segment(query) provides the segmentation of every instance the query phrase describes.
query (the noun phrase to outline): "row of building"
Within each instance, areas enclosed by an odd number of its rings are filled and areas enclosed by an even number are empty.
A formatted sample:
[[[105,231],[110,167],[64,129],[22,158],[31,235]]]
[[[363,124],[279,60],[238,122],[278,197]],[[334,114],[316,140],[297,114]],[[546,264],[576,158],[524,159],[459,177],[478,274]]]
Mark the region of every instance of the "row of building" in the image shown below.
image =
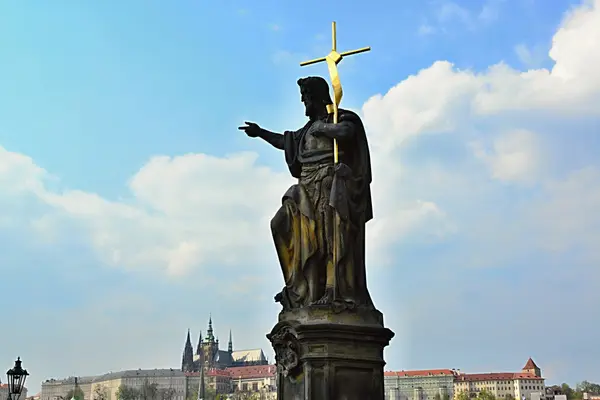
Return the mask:
[[[445,369],[410,371],[385,371],[385,391],[387,400],[456,400],[465,391],[471,398],[486,390],[499,400],[530,400],[553,399],[558,393],[546,387],[541,371],[530,357],[521,371],[508,373],[485,373],[469,374],[453,369]],[[139,369],[111,373],[98,376],[71,378],[61,380],[51,379],[43,382],[40,400],[69,400],[64,397],[77,385],[83,391],[85,400],[97,400],[101,392],[103,400],[117,400],[117,391],[121,385],[137,389],[148,383],[156,384],[157,389],[171,392],[170,400],[194,400],[200,385],[201,373],[196,371],[184,371],[177,369],[162,369],[146,370]],[[276,366],[268,365],[237,366],[222,368],[208,368],[204,374],[206,388],[217,393],[253,392],[262,394],[264,399],[275,398],[276,384]]]
[[[234,350],[231,330],[227,350],[219,349],[219,339],[214,334],[212,317],[209,317],[208,328],[204,337],[201,332],[196,346],[193,348],[189,329],[184,346],[181,368],[175,369],[143,369],[114,372],[97,376],[72,377],[64,379],[49,379],[43,382],[39,400],[72,400],[66,397],[76,387],[83,392],[84,400],[117,400],[117,392],[121,386],[139,390],[145,385],[154,384],[161,393],[168,393],[168,396],[162,396],[162,400],[195,400],[194,395],[198,392],[202,374],[204,378],[204,384],[207,389],[216,393],[227,394],[239,391],[263,393],[265,399],[275,396],[275,366],[270,364],[262,349]]]
[[[533,393],[547,399],[545,381],[541,374],[541,371],[530,357],[521,371],[505,373],[486,373],[468,374],[455,369],[441,369],[433,370],[385,372],[385,383],[386,398],[390,400],[432,400],[457,399],[461,393],[466,393],[471,397],[476,397],[479,392],[486,391],[499,400],[533,400]]]
[[[175,369],[137,369],[110,373],[98,376],[72,377],[65,379],[50,379],[43,382],[39,400],[71,400],[66,396],[74,390],[77,386],[83,394],[84,400],[117,400],[117,392],[121,386],[139,390],[146,384],[155,384],[159,392],[169,393],[167,400],[196,400],[202,374],[198,372],[185,372]],[[258,366],[232,367],[225,369],[212,369],[204,372],[204,381],[206,389],[217,393],[228,394],[240,391],[264,394],[264,399],[275,398],[275,365],[260,365]]]
[[[163,393],[169,393],[169,397],[161,400],[196,400],[193,395],[198,392],[202,375],[205,387],[217,393],[253,392],[260,393],[262,398],[275,398],[276,386],[276,366],[270,365],[262,349],[238,350],[234,351],[231,330],[227,350],[219,350],[219,340],[214,334],[211,317],[205,337],[200,333],[197,345],[193,348],[189,329],[185,342],[180,369],[130,370],[95,376],[61,379],[50,379],[43,382],[39,400],[70,400],[65,397],[76,385],[84,393],[84,400],[117,400],[117,392],[121,386],[139,389],[148,384],[154,384]],[[483,391],[490,392],[497,400],[540,400],[554,397],[551,390],[547,390],[540,370],[530,357],[520,372],[511,373],[467,374],[455,369],[445,369],[410,371],[385,371],[385,391],[387,400],[457,400],[462,392],[474,397]]]

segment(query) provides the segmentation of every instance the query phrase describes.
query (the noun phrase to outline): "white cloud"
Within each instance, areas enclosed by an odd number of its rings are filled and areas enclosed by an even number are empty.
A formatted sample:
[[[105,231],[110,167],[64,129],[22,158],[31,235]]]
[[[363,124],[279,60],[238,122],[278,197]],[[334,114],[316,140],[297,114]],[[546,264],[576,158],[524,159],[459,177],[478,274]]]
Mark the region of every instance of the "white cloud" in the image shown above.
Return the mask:
[[[532,237],[539,248],[554,253],[561,253],[575,249],[577,254],[573,257],[573,262],[578,264],[595,265],[600,261],[600,252],[596,246],[600,241],[600,166],[596,165],[573,171],[563,179],[553,179],[544,183],[544,197],[526,210],[527,222],[532,229]]]
[[[154,157],[133,176],[129,183],[131,198],[119,201],[110,201],[96,194],[75,190],[55,192],[44,186],[44,179],[48,174],[25,156],[2,149],[0,162],[5,172],[0,177],[14,178],[21,184],[20,189],[50,207],[49,212],[32,221],[32,227],[46,239],[54,242],[66,223],[89,238],[89,243],[104,263],[120,267],[142,269],[161,269],[172,275],[180,275],[206,264],[239,265],[266,260],[264,255],[267,251],[275,263],[269,231],[269,220],[279,206],[281,197],[293,180],[288,175],[257,165],[257,155],[252,153],[240,153],[222,158],[201,154],[191,154],[175,157]],[[430,214],[439,215],[440,211],[429,201],[404,206],[390,205],[396,218],[381,219],[372,236],[385,231],[386,238],[379,243],[392,240],[407,234],[418,225],[420,220]],[[64,230],[67,239],[73,232]]]
[[[541,158],[537,136],[532,132],[527,130],[519,129],[498,135],[493,141],[491,151],[487,151],[481,143],[473,143],[472,146],[475,156],[486,164],[491,172],[492,178],[502,181],[510,181],[533,182],[537,177],[541,164]]]
[[[436,30],[435,29],[434,27],[426,23],[424,23],[420,25],[418,29],[418,34],[421,36],[425,36],[429,35],[434,34]]]
[[[368,226],[370,283],[391,328],[397,332],[388,361],[391,368],[455,366],[455,359],[482,352],[481,360],[503,360],[516,354],[543,353],[556,378],[582,370],[587,358],[588,374],[599,373],[592,329],[578,329],[593,323],[585,310],[600,307],[597,293],[600,231],[600,170],[595,139],[600,115],[600,73],[596,67],[600,58],[600,1],[594,1],[571,11],[554,37],[549,55],[555,66],[522,72],[501,63],[481,72],[456,70],[450,62],[439,61],[402,81],[386,93],[371,97],[362,108],[373,152],[375,218]],[[161,299],[154,292],[129,299],[135,306],[122,308],[124,291],[96,293],[99,305],[82,305],[71,314],[29,315],[41,327],[47,340],[66,336],[55,321],[67,317],[66,330],[79,332],[83,325],[92,334],[103,335],[102,363],[93,371],[79,349],[97,341],[76,334],[67,354],[57,345],[51,346],[46,360],[39,356],[38,369],[50,374],[81,372],[100,373],[112,368],[166,365],[180,356],[180,342],[173,335],[174,326],[184,326],[188,318],[230,299],[238,326],[248,344],[254,346],[261,330],[275,319],[277,306],[271,303],[269,290],[256,290],[279,279],[268,224],[291,180],[286,171],[263,167],[255,154],[243,153],[220,157],[198,154],[151,158],[130,180],[128,197],[116,201],[78,190],[55,191],[47,183],[52,177],[29,158],[0,148],[0,186],[2,193],[0,212],[1,233],[24,221],[14,218],[14,206],[32,200],[43,205],[43,211],[28,216],[36,233],[56,247],[67,241],[86,241],[105,264],[191,276],[202,267],[201,284],[185,287],[165,285],[159,289],[173,292]],[[392,251],[406,243],[419,245],[419,241],[447,245],[419,252],[416,260]],[[58,359],[79,360],[58,372],[41,362]],[[572,142],[587,144],[588,157],[565,154]],[[510,276],[485,276],[485,266],[508,269]],[[140,345],[116,351],[128,334]],[[161,306],[172,309],[158,325],[154,313]],[[214,264],[226,269],[227,279],[215,279]],[[198,290],[198,305],[191,304],[189,290]],[[161,343],[159,352],[144,352],[155,341]],[[260,303],[243,296],[247,292],[259,293]],[[569,314],[569,323],[556,323],[556,316]],[[264,271],[244,268],[253,263],[264,265]],[[397,351],[401,342],[415,357]],[[139,335],[140,325],[156,336]],[[380,261],[398,268],[377,269]],[[448,321],[447,309],[460,310]],[[268,301],[273,310],[257,312]],[[51,300],[53,288],[42,288]],[[480,360],[475,359],[469,370],[475,371]],[[184,292],[185,311],[178,308]],[[539,336],[539,326],[552,327]],[[23,331],[34,342],[32,330]],[[135,281],[127,289],[135,293]],[[520,340],[505,340],[513,334]],[[507,369],[516,369],[512,360]]]
[[[477,17],[478,20],[484,23],[489,23],[493,22],[497,20],[499,16],[499,9],[501,5],[506,0],[487,0],[478,14]]]
[[[542,46],[536,46],[531,48],[524,44],[520,43],[521,44],[516,45],[514,49],[517,56],[523,65],[528,68],[539,68],[548,57],[547,50]]]
[[[450,191],[453,187],[466,191],[460,199],[470,207],[470,213],[488,209],[489,204],[476,203],[480,201],[494,202],[499,190],[488,184],[490,180],[544,185],[545,202],[557,196],[557,191],[550,190],[551,174],[569,172],[569,164],[558,167],[551,157],[562,152],[560,147],[551,152],[549,147],[567,144],[572,140],[585,140],[586,132],[578,132],[576,117],[598,118],[600,107],[600,76],[594,67],[600,50],[588,44],[600,42],[600,2],[595,1],[571,12],[555,35],[550,55],[555,62],[553,69],[540,69],[521,72],[501,63],[482,73],[457,70],[448,62],[440,61],[401,82],[383,95],[372,96],[364,105],[363,114],[370,133],[373,152],[377,154],[379,184],[386,182],[397,189],[395,201],[408,200],[401,194],[410,192],[413,200],[434,204],[439,213],[451,219],[459,218],[449,208],[460,209],[459,205],[450,205],[448,200],[461,196],[448,193],[436,193],[435,186],[442,185]],[[519,217],[527,220],[528,226],[519,225],[525,231],[536,231],[536,239],[518,236],[515,240],[530,244],[547,238],[553,243],[557,241],[570,249],[585,247],[585,251],[600,254],[588,239],[590,232],[584,233],[584,226],[588,226],[585,214],[600,211],[600,203],[569,208],[574,215],[565,219],[578,226],[567,229],[581,234],[565,236],[559,226],[568,222],[549,224],[553,219],[532,211],[542,204],[537,196],[524,194],[530,203],[526,208],[517,195],[512,210],[519,213],[525,208],[529,212]],[[445,173],[445,182],[436,181],[429,164],[419,161],[410,169],[413,179],[407,178],[405,155],[410,154],[409,145],[435,134],[450,137],[466,148],[473,159],[450,164],[433,159],[439,170],[451,168],[457,173]],[[504,223],[505,229],[495,229],[484,236],[493,248],[494,239],[503,236],[507,238],[522,234]],[[474,229],[463,214],[455,227],[460,230]],[[577,187],[572,199],[584,196],[583,187]],[[514,216],[506,215],[493,220],[501,224]],[[430,160],[439,152],[424,153]],[[550,209],[558,213],[558,202]],[[551,140],[550,132],[561,138]],[[381,202],[385,196],[382,192],[378,197]],[[588,184],[600,185],[600,180]],[[481,219],[474,224],[486,224]],[[563,130],[557,133],[557,124]]]
[[[0,184],[4,191],[12,194],[27,190],[36,191],[40,190],[40,180],[46,177],[45,171],[41,168],[35,165],[31,158],[21,154],[10,152],[0,146]]]
[[[452,1],[442,0],[444,1],[433,1],[435,9],[434,15],[437,22],[443,32],[447,31],[450,25],[457,23],[461,26],[469,30],[474,30],[486,25],[492,23],[498,19],[500,11],[500,7],[506,0],[486,0],[478,11],[468,9]]]
[[[449,62],[440,61],[401,82],[386,94],[372,97],[364,104],[363,113],[370,137],[373,154],[375,211],[377,217],[369,227],[371,241],[390,246],[419,229],[424,229],[434,236],[442,237],[457,229],[439,199],[427,197],[426,191],[407,188],[407,176],[403,175],[402,149],[408,140],[436,134],[448,135],[474,147],[474,161],[489,169],[490,178],[502,181],[533,181],[539,177],[542,159],[540,147],[544,134],[519,125],[525,118],[504,121],[501,128],[491,125],[490,118],[500,118],[515,110],[524,113],[534,110],[551,113],[553,117],[576,113],[597,114],[600,89],[600,73],[593,67],[600,54],[590,43],[600,39],[600,12],[596,6],[587,5],[570,13],[555,36],[550,54],[556,63],[552,70],[542,69],[520,72],[500,63],[483,73],[456,70]],[[281,195],[292,181],[286,172],[280,173],[258,165],[255,153],[241,153],[222,158],[201,154],[153,158],[134,175],[129,183],[131,198],[119,201],[110,201],[96,194],[73,190],[56,193],[43,186],[48,174],[25,156],[2,150],[0,154],[0,176],[9,190],[28,191],[60,214],[54,216],[56,221],[71,220],[78,224],[102,259],[109,264],[135,268],[161,268],[175,275],[210,262],[233,264],[258,258],[267,247],[257,246],[256,241],[270,247],[268,220],[278,207]],[[49,230],[51,218],[37,220],[37,226]],[[445,13],[458,12],[456,8],[448,6]],[[544,118],[535,112],[530,118]],[[487,123],[491,128],[479,128]]]
[[[443,2],[438,8],[436,15],[439,22],[444,23],[450,22],[456,20],[466,25],[472,25],[472,17],[470,11],[463,7],[462,7],[455,3],[450,1]]]

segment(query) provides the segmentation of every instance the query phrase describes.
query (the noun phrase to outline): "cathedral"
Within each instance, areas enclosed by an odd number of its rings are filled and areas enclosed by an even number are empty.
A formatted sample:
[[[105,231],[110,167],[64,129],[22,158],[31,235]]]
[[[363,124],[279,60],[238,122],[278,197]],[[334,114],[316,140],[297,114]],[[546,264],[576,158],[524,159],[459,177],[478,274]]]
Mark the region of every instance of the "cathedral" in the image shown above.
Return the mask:
[[[212,324],[212,317],[209,317],[207,336],[203,339],[201,331],[195,351],[192,345],[189,328],[188,330],[187,337],[184,348],[181,368],[183,372],[199,372],[202,366],[204,370],[219,369],[223,369],[231,367],[235,367],[257,365],[268,365],[268,361],[261,349],[239,350],[234,351],[231,332],[230,330],[229,334],[228,350],[219,350],[219,339],[214,336]]]

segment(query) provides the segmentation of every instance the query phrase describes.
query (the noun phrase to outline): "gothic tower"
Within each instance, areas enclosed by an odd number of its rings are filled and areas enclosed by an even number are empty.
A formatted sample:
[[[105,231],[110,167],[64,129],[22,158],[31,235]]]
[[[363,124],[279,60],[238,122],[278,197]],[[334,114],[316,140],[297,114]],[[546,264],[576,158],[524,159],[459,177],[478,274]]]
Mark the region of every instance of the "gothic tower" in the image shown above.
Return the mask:
[[[196,350],[196,355],[201,355],[202,347],[202,332],[200,331],[199,337]]]
[[[231,355],[233,351],[232,335],[231,331],[231,329],[229,333],[228,351]]]
[[[209,341],[213,341],[214,340],[212,324],[212,316],[210,315],[209,317],[208,332],[207,340]]]
[[[214,367],[214,363],[215,357],[218,351],[218,339],[215,339],[212,324],[212,318],[210,315],[209,320],[207,334],[202,345],[202,350],[204,357],[204,367],[209,369]]]
[[[182,358],[182,367],[181,367],[183,372],[189,372],[193,371],[193,364],[194,360],[193,359],[194,353],[191,342],[190,334],[190,330],[188,328],[187,337]]]

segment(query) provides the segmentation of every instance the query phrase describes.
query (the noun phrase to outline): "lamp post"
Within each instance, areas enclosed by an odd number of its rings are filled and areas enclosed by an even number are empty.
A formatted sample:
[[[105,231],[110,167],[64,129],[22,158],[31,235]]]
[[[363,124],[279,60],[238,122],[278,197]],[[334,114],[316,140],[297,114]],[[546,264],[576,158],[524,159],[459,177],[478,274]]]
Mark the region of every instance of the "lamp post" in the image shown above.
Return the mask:
[[[29,374],[26,370],[22,368],[20,357],[18,357],[13,368],[8,370],[6,374],[8,379],[8,386],[9,392],[7,400],[18,400],[21,394],[24,387],[25,381]]]

